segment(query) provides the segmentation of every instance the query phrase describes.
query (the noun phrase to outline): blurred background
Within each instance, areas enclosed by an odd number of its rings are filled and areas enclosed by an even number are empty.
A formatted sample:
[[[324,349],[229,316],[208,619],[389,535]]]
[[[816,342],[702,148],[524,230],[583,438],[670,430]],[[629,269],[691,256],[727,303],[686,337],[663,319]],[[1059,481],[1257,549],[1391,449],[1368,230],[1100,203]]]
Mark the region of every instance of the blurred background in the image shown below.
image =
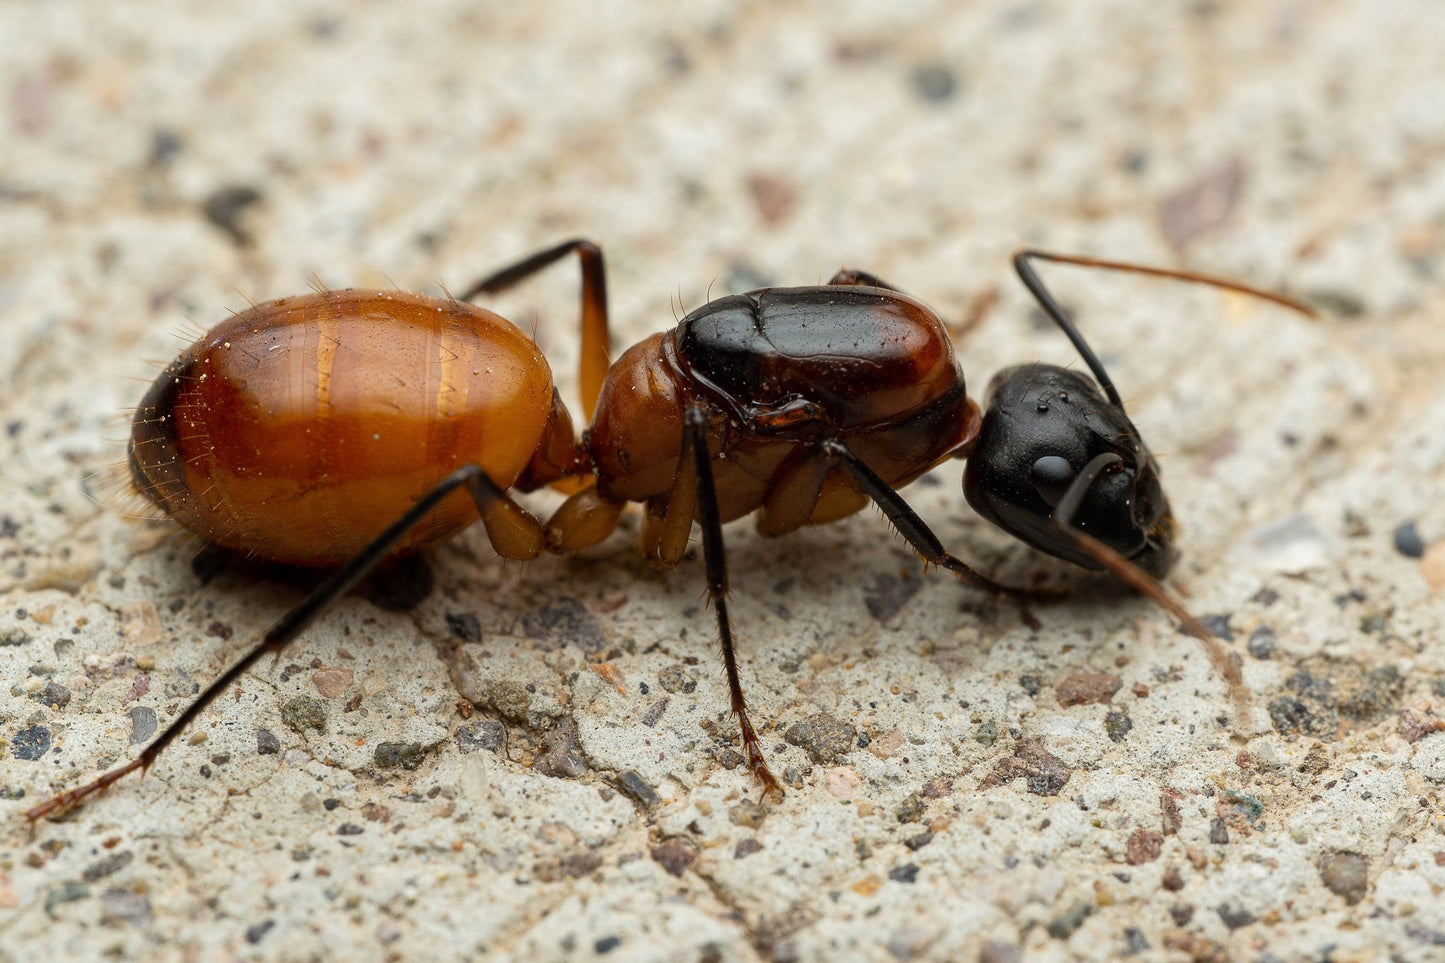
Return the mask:
[[[1442,886],[1438,749],[1425,736],[1440,696],[1445,452],[1440,266],[1445,242],[1445,30],[1430,2],[1193,2],[591,2],[319,1],[284,5],[8,3],[0,11],[0,604],[0,794],[0,959],[52,950],[218,956],[749,958],[1268,958],[1389,944],[1406,959],[1445,934],[1430,893]],[[821,283],[842,265],[875,272],[933,306],[948,322],[973,392],[1005,364],[1072,357],[1009,274],[1008,254],[1025,245],[1221,274],[1306,299],[1318,321],[1211,290],[1061,268],[1047,273],[1104,359],[1163,465],[1184,533],[1176,588],[1228,628],[1258,702],[1247,726],[1226,727],[1223,687],[1163,615],[1101,580],[1043,561],[971,516],[949,465],[907,493],[949,547],[1008,581],[1039,574],[1074,593],[1031,634],[1009,613],[918,567],[874,513],[777,543],[729,528],[744,674],[771,753],[800,787],[767,819],[737,809],[757,793],[723,753],[731,734],[697,563],[664,577],[642,567],[626,532],[585,557],[503,567],[477,532],[436,553],[437,593],[409,617],[350,599],[294,658],[304,674],[259,671],[213,712],[211,746],[177,747],[152,774],[30,840],[16,813],[127,753],[198,681],[213,677],[299,590],[235,573],[205,585],[191,569],[195,546],[132,520],[114,483],[128,409],[185,342],[235,309],[321,285],[458,291],[490,268],[573,235],[604,245],[617,351],[718,295],[765,285]],[[567,398],[575,388],[576,269],[565,264],[489,305],[537,334]],[[326,734],[285,728],[277,706],[338,660],[358,660]],[[1032,738],[1075,774],[1061,794],[981,783]],[[487,703],[488,686],[533,672],[555,699],[516,718]],[[819,713],[856,728],[855,748],[837,759],[785,733]],[[1068,708],[1051,687],[1086,671],[1123,677],[1115,703]],[[523,623],[562,597],[584,614],[585,637],[538,642]],[[370,748],[400,731],[430,753],[421,769],[377,774]],[[558,779],[533,767],[571,726],[584,766]],[[454,707],[461,690],[511,741],[483,750]],[[691,686],[648,724],[664,669],[686,665]],[[484,642],[459,660],[448,617],[472,612]],[[616,789],[622,771],[653,787],[651,801]],[[283,734],[281,753],[258,752],[257,728]],[[1266,815],[1240,816],[1223,792],[1250,799]],[[1128,849],[1137,832],[1161,833],[1161,848]],[[906,749],[865,748],[891,732]],[[1186,800],[1171,831],[1167,795]],[[626,685],[586,669],[614,664]]]

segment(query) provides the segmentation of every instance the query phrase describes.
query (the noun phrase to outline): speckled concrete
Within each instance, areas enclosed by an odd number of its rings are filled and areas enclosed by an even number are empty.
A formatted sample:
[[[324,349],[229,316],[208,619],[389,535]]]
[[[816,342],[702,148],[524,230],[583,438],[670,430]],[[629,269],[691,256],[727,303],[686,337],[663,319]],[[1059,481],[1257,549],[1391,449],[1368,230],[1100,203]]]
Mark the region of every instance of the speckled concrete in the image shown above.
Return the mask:
[[[8,4],[0,8],[0,593],[0,959],[842,959],[1431,959],[1445,954],[1445,644],[1445,342],[1439,274],[1445,262],[1445,29],[1432,2],[1009,3],[373,4],[337,1],[295,5]],[[658,574],[637,558],[634,523],[584,557],[503,565],[474,532],[430,555],[436,589],[410,612],[351,597],[293,648],[228,691],[144,780],[130,779],[67,820],[26,829],[24,809],[124,758],[302,594],[300,586],[211,561],[165,527],[137,520],[117,476],[127,407],[185,339],[244,304],[325,284],[457,289],[493,265],[574,234],[606,245],[619,347],[724,291],[824,279],[841,264],[875,270],[956,322],[958,350],[975,390],[1006,363],[1071,357],[1008,275],[1007,254],[1022,243],[1211,271],[1305,296],[1324,310],[1318,322],[1215,291],[1059,268],[1048,276],[1103,354],[1163,465],[1184,535],[1174,588],[1227,635],[1255,699],[1241,720],[1196,645],[1147,602],[1019,547],[968,512],[952,464],[907,491],[947,544],[1009,582],[1039,576],[1071,597],[1037,611],[1042,628],[915,562],[875,512],[775,542],[731,525],[732,599],[747,684],[773,765],[795,786],[781,805],[763,808],[737,756],[698,560]],[[574,389],[575,272],[561,267],[493,306],[537,332],[564,388]]]

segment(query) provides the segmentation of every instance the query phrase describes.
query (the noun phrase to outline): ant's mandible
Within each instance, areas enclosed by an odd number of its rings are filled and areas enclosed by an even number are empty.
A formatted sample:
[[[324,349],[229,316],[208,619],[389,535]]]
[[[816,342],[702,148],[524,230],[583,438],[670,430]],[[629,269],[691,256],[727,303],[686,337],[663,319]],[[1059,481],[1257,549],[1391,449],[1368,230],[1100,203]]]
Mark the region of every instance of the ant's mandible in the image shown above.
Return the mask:
[[[763,289],[714,300],[608,362],[608,315],[602,252],[587,240],[570,240],[494,273],[454,300],[387,291],[325,291],[258,304],[215,327],[168,366],[147,393],[133,420],[128,462],[136,489],[168,515],[208,541],[256,558],[335,571],[187,706],[135,760],[27,811],[30,821],[70,808],[135,769],[144,770],[217,695],[267,653],[278,653],[385,559],[453,536],[480,518],[497,553],[511,560],[578,551],[612,534],[628,502],[643,504],[642,549],[651,562],[670,567],[683,558],[694,521],[701,526],[709,597],[715,611],[729,691],[750,770],[768,794],[781,794],[746,709],[728,612],[723,523],[756,512],[758,529],[768,537],[839,519],[873,501],[922,558],[985,590],[1024,599],[1034,593],[997,584],[950,553],[896,491],[948,458],[966,458],[964,495],[977,512],[1038,550],[1089,568],[1107,569],[1170,611],[1204,644],[1241,705],[1243,681],[1214,638],[1158,584],[1175,560],[1174,525],[1157,467],[1101,362],[1036,275],[1031,261],[1046,260],[1201,282],[1254,295],[1309,313],[1299,303],[1233,282],[1190,273],[1028,250],[1013,257],[1020,279],[1076,348],[1092,375],[1044,363],[1015,366],[995,376],[986,413],[968,395],[944,325],[931,310],[871,274],[843,270],[824,286]],[[582,266],[580,389],[588,426],[579,440],[538,346],[512,323],[467,301],[509,287],[574,252]],[[544,525],[509,496],[559,482],[574,491]]]

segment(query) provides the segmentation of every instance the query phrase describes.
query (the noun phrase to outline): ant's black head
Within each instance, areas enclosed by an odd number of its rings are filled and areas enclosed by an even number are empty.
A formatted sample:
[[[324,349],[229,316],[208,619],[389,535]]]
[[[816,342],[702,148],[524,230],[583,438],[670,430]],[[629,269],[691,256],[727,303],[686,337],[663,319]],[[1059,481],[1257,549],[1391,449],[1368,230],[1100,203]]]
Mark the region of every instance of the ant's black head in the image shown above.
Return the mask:
[[[1154,460],[1122,407],[1110,401],[1090,377],[1053,365],[1032,364],[1005,369],[990,384],[990,399],[975,447],[968,458],[964,484],[967,501],[981,515],[1037,549],[1094,570],[1102,566],[1055,523],[1056,508],[1075,506],[1069,526],[1098,540],[1155,578],[1165,575],[1177,557],[1173,546],[1174,525]]]

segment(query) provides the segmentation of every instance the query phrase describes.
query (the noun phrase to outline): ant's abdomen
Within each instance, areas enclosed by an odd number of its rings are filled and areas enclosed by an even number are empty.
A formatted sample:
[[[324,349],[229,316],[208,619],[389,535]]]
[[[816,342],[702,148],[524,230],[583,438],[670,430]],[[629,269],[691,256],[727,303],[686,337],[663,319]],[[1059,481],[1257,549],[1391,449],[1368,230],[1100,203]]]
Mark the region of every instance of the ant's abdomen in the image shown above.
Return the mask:
[[[551,372],[534,343],[508,321],[469,304],[399,292],[349,290],[318,293],[263,303],[220,324],[179,357],[153,385],[134,417],[130,451],[131,475],[142,494],[175,519],[209,541],[252,555],[289,564],[326,567],[348,560],[457,466],[476,461],[504,489],[514,483],[538,445],[553,406]],[[459,491],[401,544],[401,552],[447,537],[476,520],[471,498]]]

